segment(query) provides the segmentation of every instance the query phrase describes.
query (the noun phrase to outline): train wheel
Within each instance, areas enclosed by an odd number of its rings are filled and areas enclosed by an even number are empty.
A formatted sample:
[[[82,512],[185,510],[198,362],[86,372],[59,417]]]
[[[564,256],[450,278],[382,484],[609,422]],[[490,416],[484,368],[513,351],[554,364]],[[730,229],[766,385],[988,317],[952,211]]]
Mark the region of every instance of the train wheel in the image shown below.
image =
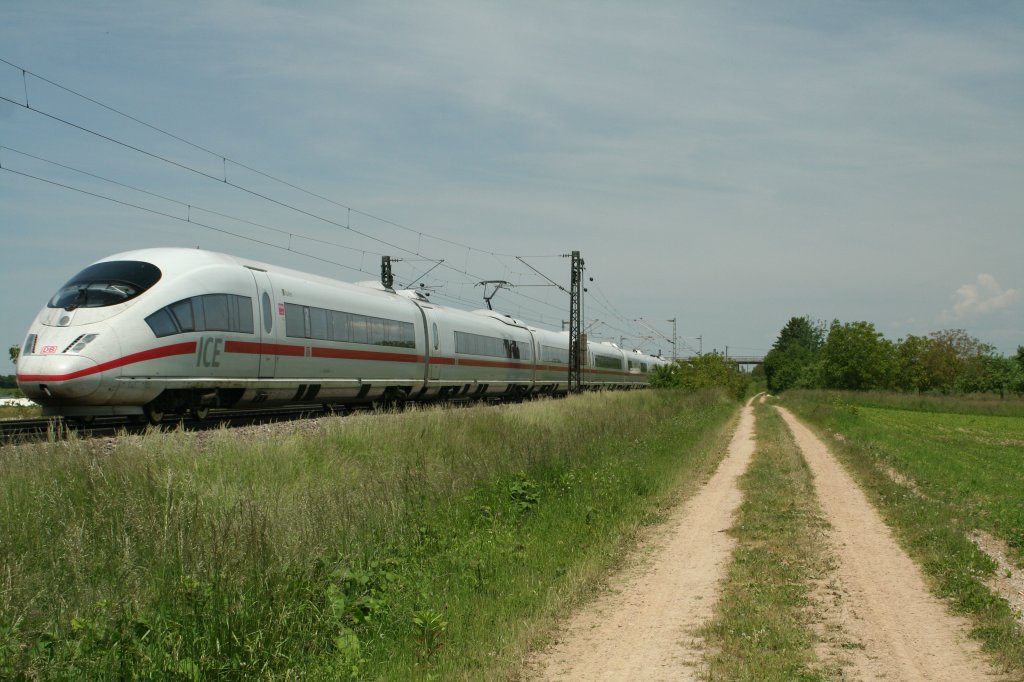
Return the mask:
[[[145,414],[150,424],[156,425],[161,422],[165,414],[163,410],[153,406],[148,406],[144,408]]]
[[[209,407],[198,407],[196,408],[192,408],[190,411],[193,418],[200,421],[207,419],[209,415],[210,409]]]

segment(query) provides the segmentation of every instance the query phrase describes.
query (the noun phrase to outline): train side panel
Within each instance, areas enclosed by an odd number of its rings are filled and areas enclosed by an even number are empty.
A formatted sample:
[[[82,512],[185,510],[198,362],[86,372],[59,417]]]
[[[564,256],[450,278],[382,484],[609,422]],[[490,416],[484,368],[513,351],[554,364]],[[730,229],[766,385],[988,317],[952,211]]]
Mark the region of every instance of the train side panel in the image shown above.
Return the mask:
[[[529,329],[517,324],[504,322],[487,312],[473,313],[432,306],[423,308],[430,328],[429,386],[432,396],[444,398],[474,398],[527,395],[533,390],[535,369],[533,336]]]
[[[275,358],[273,377],[261,380],[258,394],[245,396],[246,402],[334,402],[367,401],[390,397],[401,399],[417,396],[422,390],[425,378],[425,333],[422,317],[413,303],[392,293],[352,285],[332,284],[302,278],[291,273],[270,271],[268,275],[276,296],[272,340],[263,346],[263,351],[271,351]]]
[[[50,414],[85,416],[101,414],[180,413],[214,407],[303,403],[367,403],[375,400],[513,398],[537,393],[558,394],[568,391],[569,339],[566,333],[528,328],[524,323],[493,311],[470,312],[437,306],[416,293],[385,290],[379,285],[355,285],[211,252],[167,248],[121,253],[96,262],[67,281],[38,315],[27,336],[17,367],[19,385]],[[649,372],[663,360],[593,341],[587,350],[583,379],[588,388],[636,387],[647,384]]]

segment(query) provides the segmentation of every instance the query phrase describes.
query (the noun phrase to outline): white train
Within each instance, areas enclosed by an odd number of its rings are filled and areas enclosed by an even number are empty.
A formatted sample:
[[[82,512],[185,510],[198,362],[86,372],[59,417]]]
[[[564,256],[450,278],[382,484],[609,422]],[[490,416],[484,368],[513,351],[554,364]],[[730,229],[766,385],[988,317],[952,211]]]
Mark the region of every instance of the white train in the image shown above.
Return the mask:
[[[568,387],[569,333],[537,329],[489,309],[470,312],[439,306],[414,291],[392,291],[377,283],[355,285],[222,254],[189,249],[157,248],[114,254],[87,267],[62,286],[33,322],[16,365],[19,388],[48,414],[82,419],[100,415],[146,415],[154,423],[167,414],[205,415],[209,409],[296,404],[346,405],[388,400],[489,399],[565,393]],[[637,387],[647,385],[649,373],[665,360],[601,342],[588,347],[582,376],[587,387]]]

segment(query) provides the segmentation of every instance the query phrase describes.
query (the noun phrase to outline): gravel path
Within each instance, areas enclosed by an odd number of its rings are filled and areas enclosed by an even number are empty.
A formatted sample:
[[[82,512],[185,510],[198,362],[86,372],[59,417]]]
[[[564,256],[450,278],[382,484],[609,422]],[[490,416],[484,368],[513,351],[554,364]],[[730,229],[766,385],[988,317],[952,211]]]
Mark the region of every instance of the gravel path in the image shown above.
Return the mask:
[[[979,653],[979,645],[968,638],[968,622],[949,614],[942,603],[929,593],[920,570],[898,545],[880,516],[854,481],[838,463],[822,441],[785,409],[777,408],[787,423],[812,471],[820,504],[833,529],[831,540],[838,564],[833,591],[836,602],[830,605],[831,616],[855,646],[846,646],[846,675],[857,680],[939,681],[964,682],[1000,679]]]
[[[531,663],[535,680],[646,680],[699,680],[703,656],[702,642],[690,634],[711,617],[735,542],[727,533],[742,497],[736,483],[749,464],[754,449],[753,412],[749,403],[743,410],[727,454],[708,483],[685,504],[676,509],[669,520],[640,550],[649,556],[612,580],[611,590],[572,618],[555,643]]]

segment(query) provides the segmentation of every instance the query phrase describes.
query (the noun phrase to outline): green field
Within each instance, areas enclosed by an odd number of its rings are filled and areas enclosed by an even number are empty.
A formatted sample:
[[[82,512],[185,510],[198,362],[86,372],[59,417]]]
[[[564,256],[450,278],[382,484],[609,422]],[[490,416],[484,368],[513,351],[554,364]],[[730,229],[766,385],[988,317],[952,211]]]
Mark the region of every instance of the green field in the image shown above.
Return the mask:
[[[661,518],[663,509],[710,474],[723,454],[736,403],[715,393],[684,395],[673,391],[597,394],[494,408],[418,409],[404,413],[336,418],[266,430],[174,433],[0,448],[0,679],[136,679],[500,679],[515,677],[529,651],[543,642],[557,618],[590,594],[631,545],[638,528]]]
[[[846,466],[854,474],[895,531],[900,542],[926,571],[937,594],[951,599],[955,609],[973,617],[975,634],[1003,663],[1016,672],[1024,672],[1024,639],[1006,602],[993,595],[982,581],[993,573],[997,565],[973,545],[967,535],[980,528],[1005,541],[1019,568],[1024,570],[1024,420],[1020,417],[1022,401],[989,401],[886,395],[794,391],[785,393],[782,402],[819,429]]]

